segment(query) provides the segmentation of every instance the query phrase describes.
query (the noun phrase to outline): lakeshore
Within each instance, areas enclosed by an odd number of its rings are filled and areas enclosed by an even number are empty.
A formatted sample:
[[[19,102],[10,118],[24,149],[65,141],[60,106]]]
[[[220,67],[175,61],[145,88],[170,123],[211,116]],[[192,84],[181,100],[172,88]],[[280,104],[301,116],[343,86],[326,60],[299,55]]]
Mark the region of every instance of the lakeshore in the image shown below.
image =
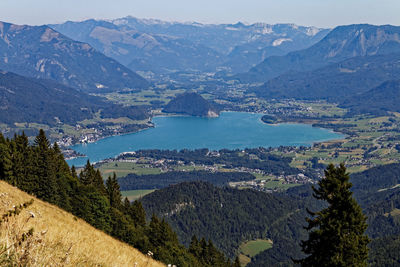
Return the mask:
[[[135,133],[109,137],[95,142],[82,145],[77,145],[70,147],[79,153],[87,155],[87,158],[79,158],[68,161],[70,165],[82,166],[88,158],[92,162],[96,162],[108,158],[112,158],[123,152],[144,149],[192,149],[207,148],[211,150],[228,149],[238,149],[264,147],[295,146],[311,146],[313,143],[339,139],[345,136],[326,129],[313,127],[305,124],[282,123],[277,126],[271,126],[264,123],[259,119],[264,114],[239,112],[222,112],[220,117],[216,118],[208,118],[181,116],[165,116],[153,118],[154,128],[146,129]]]

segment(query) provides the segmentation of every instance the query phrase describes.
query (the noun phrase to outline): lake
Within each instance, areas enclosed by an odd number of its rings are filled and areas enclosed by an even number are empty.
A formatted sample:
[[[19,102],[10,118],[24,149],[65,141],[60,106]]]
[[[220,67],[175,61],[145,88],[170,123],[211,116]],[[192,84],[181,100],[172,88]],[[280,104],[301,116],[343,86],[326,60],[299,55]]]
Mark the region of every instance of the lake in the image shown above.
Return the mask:
[[[295,146],[310,146],[312,143],[317,142],[343,138],[343,135],[327,129],[317,128],[304,124],[293,124],[289,123],[274,125],[269,125],[262,122],[261,118],[263,114],[259,114],[239,112],[222,112],[219,118],[208,118],[181,116],[154,117],[153,120],[155,127],[135,133],[109,137],[93,143],[76,145],[71,148],[83,154],[87,155],[87,157],[68,160],[69,165],[83,166],[89,158],[92,163],[108,158],[114,157],[123,152],[139,150],[140,149],[186,149],[208,148],[212,150],[217,150],[225,148],[230,149],[238,149],[262,147]]]

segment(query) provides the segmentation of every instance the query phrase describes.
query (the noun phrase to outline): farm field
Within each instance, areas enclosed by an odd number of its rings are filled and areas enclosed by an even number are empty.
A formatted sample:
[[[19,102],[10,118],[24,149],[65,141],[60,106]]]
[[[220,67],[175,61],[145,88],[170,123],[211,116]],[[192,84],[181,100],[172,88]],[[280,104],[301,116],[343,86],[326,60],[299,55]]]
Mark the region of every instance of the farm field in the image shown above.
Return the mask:
[[[139,92],[132,91],[132,92],[113,93],[103,94],[98,95],[106,98],[110,101],[120,104],[127,105],[143,105],[162,104],[166,104],[173,98],[178,94],[185,92],[185,90],[170,90],[143,90]]]
[[[374,117],[370,116],[359,116],[342,119],[339,118],[318,123],[319,128],[325,126],[348,135],[344,140],[336,140],[314,144],[312,147],[301,151],[296,150],[286,155],[293,158],[291,165],[297,168],[303,169],[307,166],[311,166],[310,161],[314,158],[318,159],[318,163],[327,164],[332,163],[334,164],[345,163],[349,172],[359,172],[375,166],[397,162],[399,161],[400,155],[398,148],[400,148],[400,120],[399,116],[394,114],[393,116]]]
[[[241,265],[241,266],[245,266],[252,260],[250,259],[263,251],[272,248],[273,244],[272,240],[256,239],[258,240],[249,241],[245,243],[242,244],[239,249],[240,251],[239,258]]]
[[[139,175],[158,174],[167,171],[160,167],[154,166],[153,164],[145,162],[129,162],[117,161],[108,162],[100,165],[99,169],[103,176],[103,177],[107,177],[115,172],[117,176],[117,178],[121,178],[126,176],[131,173]],[[194,166],[186,165],[184,166],[179,166],[169,167],[168,171],[185,171],[204,170],[204,167],[198,166]]]
[[[121,178],[126,176],[131,173],[137,174],[139,175],[154,174],[158,174],[162,172],[160,168],[155,168],[151,167],[146,164],[135,163],[131,162],[109,162],[102,164],[99,168],[99,169],[103,176],[104,179],[115,172],[117,176],[117,178]]]

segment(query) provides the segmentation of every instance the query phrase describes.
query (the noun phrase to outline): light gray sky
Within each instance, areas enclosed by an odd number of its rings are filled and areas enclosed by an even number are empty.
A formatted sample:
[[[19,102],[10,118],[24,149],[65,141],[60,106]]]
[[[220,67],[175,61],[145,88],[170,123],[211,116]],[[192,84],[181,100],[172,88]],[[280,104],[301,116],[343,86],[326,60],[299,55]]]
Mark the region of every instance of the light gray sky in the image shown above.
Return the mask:
[[[300,25],[310,25],[322,27],[333,27],[339,25],[358,23],[383,24],[400,25],[400,0],[0,0],[0,20],[20,24],[30,24],[35,25],[55,23],[61,23],[67,20],[77,21],[91,18],[108,19],[123,17],[129,15],[141,18],[155,18],[164,20],[183,21],[195,21],[205,23],[235,23],[239,21],[251,23],[255,22],[278,23],[294,23]]]

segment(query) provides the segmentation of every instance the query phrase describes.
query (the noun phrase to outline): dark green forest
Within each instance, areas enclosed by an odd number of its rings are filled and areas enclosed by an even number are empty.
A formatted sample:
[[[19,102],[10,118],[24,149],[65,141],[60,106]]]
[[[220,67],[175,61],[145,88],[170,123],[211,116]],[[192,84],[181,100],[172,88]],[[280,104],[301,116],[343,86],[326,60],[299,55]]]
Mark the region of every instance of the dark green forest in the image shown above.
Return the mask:
[[[244,241],[260,238],[269,238],[273,240],[273,247],[255,256],[249,266],[286,266],[294,264],[291,259],[305,257],[300,250],[300,241],[307,239],[307,232],[302,228],[306,226],[307,209],[315,211],[325,207],[324,203],[314,199],[310,184],[292,188],[284,193],[267,194],[251,190],[239,190],[226,187],[216,187],[211,184],[202,182],[192,182],[174,185],[145,196],[142,200],[143,206],[149,214],[154,213],[166,219],[177,233],[180,240],[185,244],[190,244],[191,235],[200,233],[207,238],[211,239],[215,245],[231,257],[235,257],[239,245]],[[400,217],[396,211],[400,209],[400,188],[394,186],[400,184],[400,164],[391,164],[373,168],[364,172],[351,175],[352,190],[355,198],[363,209],[363,213],[367,216],[368,227],[366,233],[372,240],[370,244],[369,264],[376,266],[399,264]]]
[[[279,255],[287,253],[286,251],[279,252],[279,246],[287,248],[286,244],[289,239],[292,246],[291,252],[298,256],[302,255],[296,241],[305,236],[302,230],[303,219],[305,215],[302,211],[304,203],[299,202],[299,198],[280,195],[275,195],[248,189],[240,190],[227,187],[216,187],[209,183],[201,182],[185,182],[162,189],[146,196],[142,200],[143,205],[148,214],[154,213],[165,218],[177,232],[180,240],[185,244],[189,244],[193,234],[197,235],[201,234],[213,241],[215,245],[232,258],[236,255],[238,246],[245,241],[260,238],[271,238],[274,242],[273,250],[277,258],[275,262],[271,259],[270,263],[277,263],[285,258]],[[286,261],[291,259],[286,257]]]

